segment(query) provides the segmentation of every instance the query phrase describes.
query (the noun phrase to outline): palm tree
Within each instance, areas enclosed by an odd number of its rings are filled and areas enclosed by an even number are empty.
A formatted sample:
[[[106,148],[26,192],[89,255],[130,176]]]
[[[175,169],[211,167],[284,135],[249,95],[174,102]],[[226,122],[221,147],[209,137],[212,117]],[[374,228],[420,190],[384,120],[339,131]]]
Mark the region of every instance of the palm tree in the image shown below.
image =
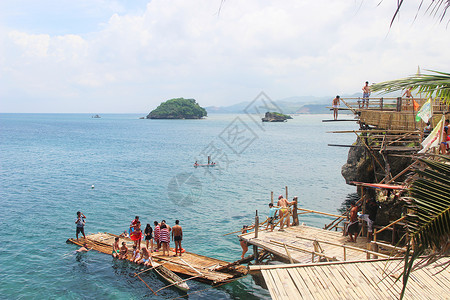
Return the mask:
[[[446,14],[447,10],[450,6],[450,0],[430,0],[431,3],[430,3],[426,9],[426,11],[430,13],[430,15],[432,15],[439,18],[440,22],[442,22]],[[398,1],[397,2],[397,8],[391,21],[390,25],[391,27],[393,23],[396,17],[397,17],[404,2],[404,0],[400,0]],[[418,8],[418,13],[422,8],[422,7],[424,0],[422,0]]]
[[[433,97],[440,98],[448,104],[450,104],[450,73],[448,73],[437,71],[431,71],[430,69],[431,74],[418,74],[407,77],[408,78],[393,80],[379,83],[372,85],[372,91],[382,91],[389,92],[403,90],[411,87],[413,91],[414,90],[418,90],[419,93],[425,93],[426,97]]]
[[[439,257],[443,255],[448,255],[450,247],[449,241],[450,237],[450,165],[446,163],[427,159],[418,159],[428,167],[424,170],[417,170],[415,173],[422,177],[414,182],[409,190],[411,197],[405,198],[408,208],[413,212],[407,215],[406,221],[410,239],[407,245],[407,249],[404,260],[403,281],[403,286],[400,298],[401,300],[404,294],[409,276],[415,265],[415,260],[432,249],[434,250],[428,257]],[[450,158],[443,156],[439,156],[445,161],[450,162]],[[450,260],[445,263],[450,265]]]

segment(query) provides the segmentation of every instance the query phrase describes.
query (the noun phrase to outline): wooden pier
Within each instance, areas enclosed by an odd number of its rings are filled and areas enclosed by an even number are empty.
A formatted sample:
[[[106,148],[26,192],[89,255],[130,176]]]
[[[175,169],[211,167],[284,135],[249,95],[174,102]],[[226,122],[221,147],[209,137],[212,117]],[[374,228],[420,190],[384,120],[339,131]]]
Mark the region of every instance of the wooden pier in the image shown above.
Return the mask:
[[[164,265],[168,269],[178,274],[190,277],[195,277],[195,280],[214,285],[227,282],[233,279],[247,274],[247,267],[236,265],[232,263],[205,256],[185,251],[181,256],[174,257],[173,248],[170,248],[170,256],[162,256],[162,252],[156,252],[152,253],[152,259],[156,262]],[[75,244],[80,246],[87,242],[88,247],[105,254],[111,255],[112,251],[112,246],[117,235],[105,232],[92,234],[86,236],[86,240],[82,238],[78,240],[69,238],[66,242]],[[133,245],[132,239],[120,237],[120,244],[124,241],[127,243],[127,247],[131,249]],[[131,250],[129,250],[129,258],[132,255]]]
[[[377,260],[361,262],[337,262],[297,265],[286,265],[278,266],[274,265],[256,266],[250,266],[250,272],[260,271],[264,278],[273,300],[304,299],[353,299],[358,300],[365,299],[369,300],[376,299],[398,299],[402,288],[402,280],[397,280],[403,269],[403,265],[400,260]],[[450,269],[445,267],[445,262],[449,258],[443,258],[429,265],[412,272],[409,279],[404,299],[450,299],[449,289],[450,283]]]
[[[386,258],[390,256],[384,253],[372,251],[372,247],[365,237],[358,237],[356,243],[351,242],[347,242],[347,237],[343,236],[342,232],[321,229],[304,225],[286,227],[283,232],[275,229],[273,232],[260,230],[255,238],[255,232],[240,235],[239,238],[258,248],[258,251],[265,251],[292,263],[313,263],[319,261],[359,261],[375,257]]]

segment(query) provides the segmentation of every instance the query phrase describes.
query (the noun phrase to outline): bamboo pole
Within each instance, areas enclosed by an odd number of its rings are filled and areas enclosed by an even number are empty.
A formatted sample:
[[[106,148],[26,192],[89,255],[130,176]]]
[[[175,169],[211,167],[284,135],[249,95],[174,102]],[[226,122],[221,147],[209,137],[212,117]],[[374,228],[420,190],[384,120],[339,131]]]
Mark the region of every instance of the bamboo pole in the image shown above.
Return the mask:
[[[153,290],[139,275],[136,275],[136,272],[135,274],[148,288],[153,292],[156,297],[157,295],[158,294],[154,291]]]
[[[286,246],[303,252],[310,253],[315,254],[313,255],[321,256],[328,259],[335,260],[335,258],[329,257],[322,253],[319,253],[305,249],[298,247],[290,245],[280,242],[272,240],[270,240],[269,243],[270,243],[283,246],[283,245],[287,245]]]
[[[289,258],[291,264],[294,263],[294,262],[287,248],[286,244],[284,244],[285,252],[286,250],[287,255]]]
[[[273,191],[271,191],[271,202],[273,205],[274,202]]]
[[[286,200],[288,200],[288,186],[285,186],[285,188]]]
[[[187,262],[183,259],[180,257],[180,261],[181,259],[182,261],[196,272],[202,276],[203,276],[203,274]]]
[[[177,284],[185,282],[189,280],[191,280],[202,276],[199,275],[197,276],[193,276],[183,280],[179,281],[177,281],[171,284],[161,288],[156,291],[156,293],[167,288]]]
[[[317,241],[321,243],[329,244],[335,246],[347,248],[351,250],[367,253],[373,254],[375,255],[384,256],[385,258],[389,258],[390,256],[384,254],[376,253],[372,251],[365,249],[360,248],[343,244],[339,244],[331,242],[326,241],[322,241],[315,239],[308,238],[297,236],[296,237],[298,238],[307,240],[312,241]]]
[[[134,278],[135,277],[141,274],[150,270],[152,270],[157,267],[159,266],[154,266],[156,267],[152,267],[138,273],[135,273],[135,274]],[[163,263],[159,265],[162,265],[168,263],[166,262]]]
[[[387,225],[381,229],[376,232],[379,233],[396,224],[406,218],[406,216],[404,216],[400,218],[393,222],[388,225]]]
[[[322,214],[325,215],[338,218],[347,218],[346,216],[333,214],[322,212],[317,211],[308,209],[301,208],[297,208],[298,210],[305,211],[312,213]]]

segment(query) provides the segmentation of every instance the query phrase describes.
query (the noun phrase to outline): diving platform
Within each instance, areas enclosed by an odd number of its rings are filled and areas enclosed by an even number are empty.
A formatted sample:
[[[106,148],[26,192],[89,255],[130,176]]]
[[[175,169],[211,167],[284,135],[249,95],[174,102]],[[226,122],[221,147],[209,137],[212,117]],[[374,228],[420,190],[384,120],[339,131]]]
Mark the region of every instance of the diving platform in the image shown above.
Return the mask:
[[[370,250],[372,249],[371,243],[368,243],[366,237],[358,237],[356,243],[347,241],[348,237],[344,236],[342,231],[334,231],[312,227],[303,225],[287,227],[282,232],[276,229],[272,232],[260,229],[256,235],[255,231],[239,235],[239,238],[247,242],[247,244],[257,247],[258,251],[265,251],[292,263],[313,263],[319,261],[356,261],[367,260],[373,258],[386,258],[391,257],[387,254]]]

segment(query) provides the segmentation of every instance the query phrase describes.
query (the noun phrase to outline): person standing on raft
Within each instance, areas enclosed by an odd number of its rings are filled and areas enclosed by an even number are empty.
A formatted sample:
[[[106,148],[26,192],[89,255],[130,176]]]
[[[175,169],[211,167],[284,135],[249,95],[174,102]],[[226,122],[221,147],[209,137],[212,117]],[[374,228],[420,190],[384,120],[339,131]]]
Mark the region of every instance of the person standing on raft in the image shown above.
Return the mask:
[[[175,223],[176,224],[172,229],[172,240],[174,241],[175,245],[175,255],[173,256],[177,256],[178,252],[179,253],[181,257],[182,253],[182,249],[181,245],[182,237],[182,228],[179,224],[179,220],[176,220]]]
[[[84,239],[86,239],[86,237],[84,231],[85,221],[86,217],[82,212],[78,211],[77,214],[77,220],[75,221],[76,227],[76,238],[78,241],[78,236],[80,232],[83,234]]]
[[[141,225],[140,221],[137,221],[137,222],[134,228],[135,228],[133,232],[131,232],[130,237],[134,242],[134,246],[138,249],[140,249],[141,245],[142,236]]]
[[[357,237],[359,233],[359,225],[357,213],[359,208],[354,201],[351,204],[351,208],[349,217],[349,221],[350,221],[347,228],[347,232],[350,238],[349,238],[348,242],[356,242]]]
[[[334,120],[337,120],[338,118],[338,113],[340,102],[340,96],[338,95],[333,99],[332,104],[333,110]]]

